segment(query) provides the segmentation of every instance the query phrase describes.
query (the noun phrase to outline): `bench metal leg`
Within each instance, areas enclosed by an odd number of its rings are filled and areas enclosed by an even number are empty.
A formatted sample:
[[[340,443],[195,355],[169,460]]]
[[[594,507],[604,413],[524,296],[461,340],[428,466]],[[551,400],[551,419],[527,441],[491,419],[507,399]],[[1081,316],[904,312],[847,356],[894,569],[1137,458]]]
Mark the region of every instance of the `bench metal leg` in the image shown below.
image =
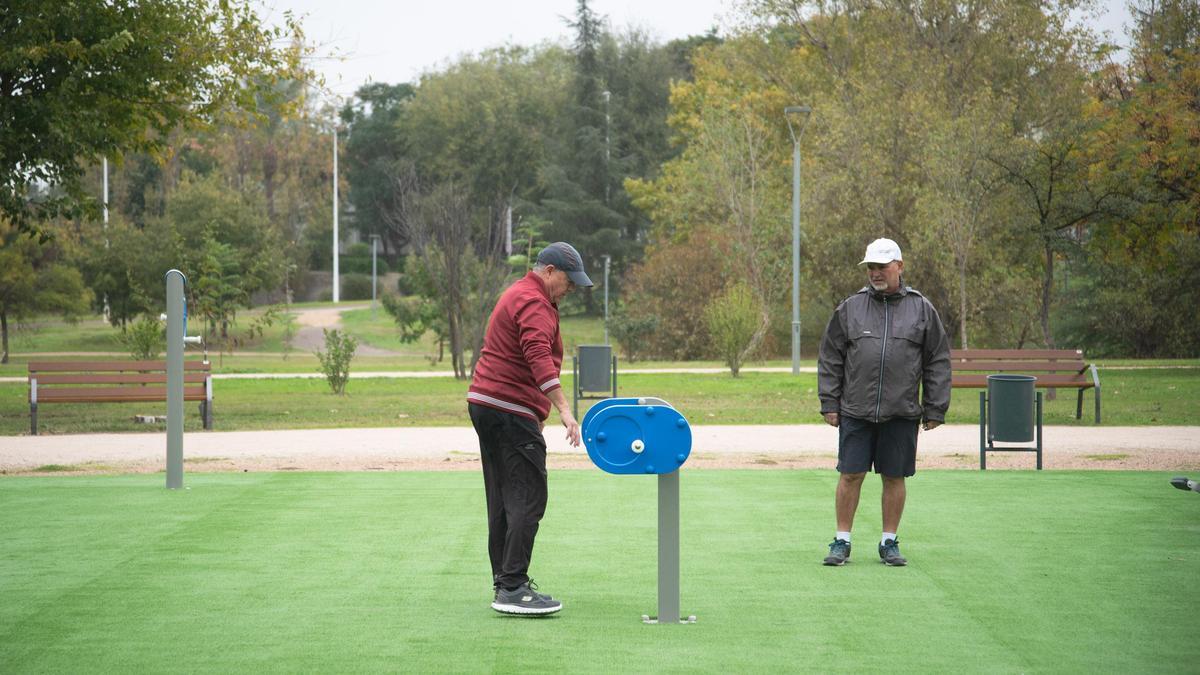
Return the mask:
[[[1043,467],[1043,397],[1041,392],[1037,392],[1036,405],[1036,469],[1040,471]]]
[[[1101,390],[1099,385],[1096,385],[1094,389],[1095,409],[1095,422],[1097,425],[1101,424]]]
[[[1077,390],[1077,405],[1076,418],[1077,420],[1081,419],[1082,413],[1082,405],[1084,390],[1081,388]]]
[[[202,401],[199,406],[200,413],[202,420],[203,428],[206,430],[212,430],[212,404],[208,401]]]
[[[30,407],[31,431],[31,435],[38,436],[38,420],[37,415],[38,407],[36,403],[31,403]]]
[[[980,471],[986,470],[986,393],[981,391],[979,395],[980,405],[980,415],[979,419],[980,437]]]

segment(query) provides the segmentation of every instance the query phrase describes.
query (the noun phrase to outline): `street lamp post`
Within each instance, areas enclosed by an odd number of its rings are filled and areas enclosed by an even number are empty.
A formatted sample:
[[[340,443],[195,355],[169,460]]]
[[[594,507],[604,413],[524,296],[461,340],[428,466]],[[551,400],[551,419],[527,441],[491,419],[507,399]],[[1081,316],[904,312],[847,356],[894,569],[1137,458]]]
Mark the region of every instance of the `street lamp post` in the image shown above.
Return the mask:
[[[810,106],[785,106],[784,113],[793,142],[793,262],[792,268],[793,276],[792,301],[793,312],[792,329],[792,375],[799,375],[800,346],[799,266],[800,262],[800,169],[801,157],[800,140],[809,120],[812,110]],[[792,124],[792,115],[803,115],[798,135]]]
[[[332,213],[333,234],[332,247],[332,300],[335,304],[339,303],[339,250],[338,241],[339,237],[338,216],[338,200],[339,196],[338,177],[338,132],[335,124],[333,131],[333,190]]]

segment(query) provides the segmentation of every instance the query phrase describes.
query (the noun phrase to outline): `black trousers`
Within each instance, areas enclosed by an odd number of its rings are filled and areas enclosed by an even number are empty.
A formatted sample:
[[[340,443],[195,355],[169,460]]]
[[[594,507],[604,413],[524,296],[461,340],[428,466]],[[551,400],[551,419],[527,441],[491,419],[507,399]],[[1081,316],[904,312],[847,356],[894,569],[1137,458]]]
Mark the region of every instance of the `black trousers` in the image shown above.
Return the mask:
[[[469,403],[469,412],[479,440],[489,525],[488,549],[495,586],[512,589],[527,582],[534,541],[547,504],[546,444],[536,421],[485,406]]]

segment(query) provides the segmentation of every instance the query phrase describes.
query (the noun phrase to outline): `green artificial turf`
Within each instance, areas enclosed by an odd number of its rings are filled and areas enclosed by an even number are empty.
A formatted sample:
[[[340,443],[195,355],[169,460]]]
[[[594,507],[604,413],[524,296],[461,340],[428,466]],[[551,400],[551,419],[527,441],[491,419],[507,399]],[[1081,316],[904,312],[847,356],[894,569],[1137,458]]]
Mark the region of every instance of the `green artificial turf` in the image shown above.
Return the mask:
[[[849,566],[829,569],[819,564],[832,533],[833,471],[688,471],[682,475],[682,610],[699,616],[694,626],[646,626],[639,615],[656,613],[655,479],[611,476],[595,471],[551,472],[549,509],[539,534],[532,572],[543,588],[566,603],[561,614],[540,620],[502,617],[491,610],[482,483],[479,473],[188,474],[185,491],[167,491],[162,476],[0,478],[0,672],[544,672],[780,672],[784,671],[1055,672],[1194,672],[1200,584],[1200,496],[1169,488],[1166,474],[1111,472],[926,472],[911,480],[901,542],[910,566],[888,569],[877,562],[879,481],[866,482]]]

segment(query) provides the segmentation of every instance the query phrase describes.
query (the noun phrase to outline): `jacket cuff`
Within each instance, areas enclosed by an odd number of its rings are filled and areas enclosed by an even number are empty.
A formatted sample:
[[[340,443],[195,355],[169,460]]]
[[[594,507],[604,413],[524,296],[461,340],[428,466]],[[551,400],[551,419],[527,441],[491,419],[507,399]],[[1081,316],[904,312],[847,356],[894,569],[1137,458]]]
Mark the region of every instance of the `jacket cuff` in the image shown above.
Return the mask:
[[[543,394],[548,394],[553,390],[561,388],[560,378],[556,377],[540,384],[539,388]]]

